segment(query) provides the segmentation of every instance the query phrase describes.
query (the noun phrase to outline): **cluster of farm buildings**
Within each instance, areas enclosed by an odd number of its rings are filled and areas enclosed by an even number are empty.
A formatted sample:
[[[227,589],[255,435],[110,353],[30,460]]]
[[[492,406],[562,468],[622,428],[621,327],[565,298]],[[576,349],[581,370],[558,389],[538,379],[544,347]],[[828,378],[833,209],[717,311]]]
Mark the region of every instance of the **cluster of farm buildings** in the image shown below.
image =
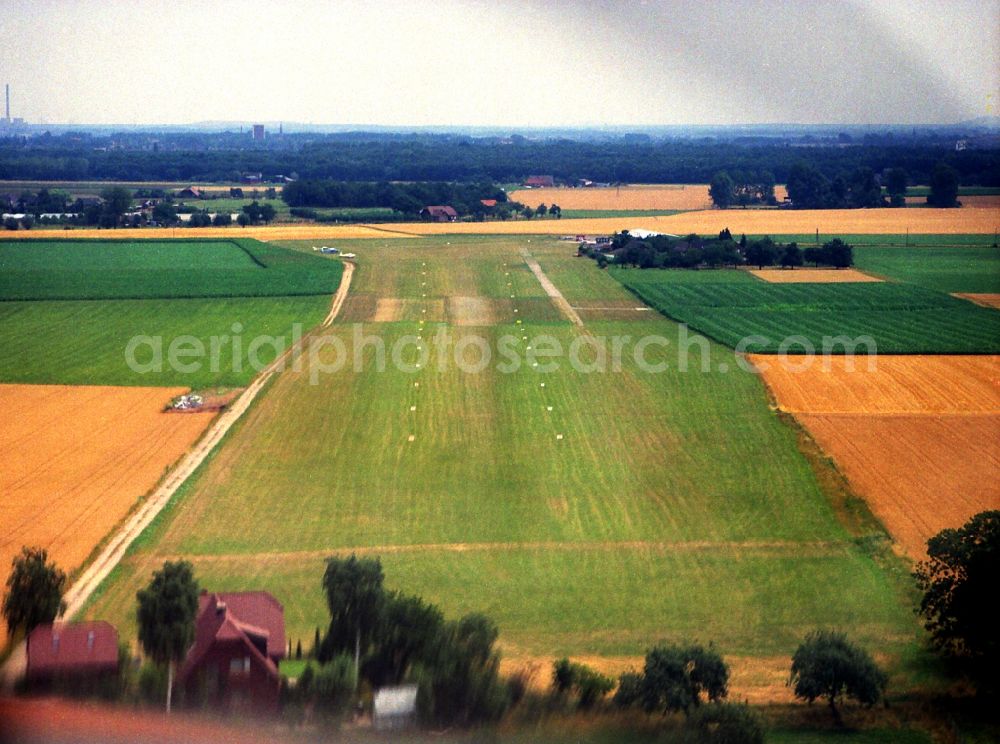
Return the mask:
[[[280,708],[282,683],[279,666],[292,645],[286,640],[283,605],[267,591],[225,592],[201,591],[193,642],[178,670],[176,687],[188,701],[197,701],[226,711],[265,714],[277,712]],[[44,624],[37,627],[28,635],[26,680],[37,687],[62,682],[95,682],[116,677],[123,662],[117,629],[105,621]],[[412,723],[415,715],[416,686],[385,687],[376,694],[373,721],[377,728],[395,728]]]

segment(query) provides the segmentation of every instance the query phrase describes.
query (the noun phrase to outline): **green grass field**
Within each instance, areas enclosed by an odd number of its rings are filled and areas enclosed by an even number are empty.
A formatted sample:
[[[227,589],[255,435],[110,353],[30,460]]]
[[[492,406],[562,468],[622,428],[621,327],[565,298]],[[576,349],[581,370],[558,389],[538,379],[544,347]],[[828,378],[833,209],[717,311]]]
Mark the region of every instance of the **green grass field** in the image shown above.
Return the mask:
[[[32,240],[0,241],[0,300],[137,299],[170,298],[272,296],[332,294],[339,284],[342,267],[339,261],[287,250],[254,240],[241,238],[229,240]]]
[[[775,353],[789,347],[792,353],[802,353],[803,343],[782,347],[794,337],[807,340],[815,352],[826,348],[826,339],[871,337],[879,353],[1000,353],[1000,314],[922,286],[894,282],[859,284],[770,284],[739,271],[638,270],[613,267],[608,273],[652,307],[723,344],[748,352]],[[989,272],[990,264],[980,265],[972,261],[967,270]]]
[[[943,292],[980,293],[1000,293],[1000,249],[985,245],[975,245],[960,247],[919,247],[906,249],[875,247],[856,248],[855,255],[857,268],[871,273]]]
[[[211,387],[244,385],[283,348],[290,346],[297,326],[303,334],[323,319],[343,273],[342,262],[243,239],[231,241],[0,241],[0,309],[0,341],[7,352],[0,361],[0,382]],[[170,348],[204,348],[205,356],[198,359],[178,357],[179,364],[171,364]],[[143,364],[132,370],[125,357],[130,341],[142,335],[153,340],[141,344],[132,358]],[[160,348],[162,364],[156,365],[156,348]],[[213,337],[218,350],[212,362]]]
[[[283,338],[285,349],[292,343],[293,324],[300,324],[304,333],[321,321],[329,309],[330,298],[327,294],[303,297],[227,298],[200,299],[0,302],[0,344],[7,351],[0,359],[0,383],[83,384],[210,387],[246,385],[260,368],[252,364],[249,345],[253,339],[267,335]],[[208,356],[196,371],[186,372],[168,365],[170,344],[192,337],[210,352],[212,337],[219,338],[219,363],[214,370]],[[132,338],[146,335],[160,340],[163,363],[159,371],[134,372],[126,362],[125,350]],[[253,356],[264,366],[276,357],[275,347],[264,343]],[[135,360],[152,364],[154,349],[144,344],[137,349]],[[239,335],[242,347],[234,354],[234,337]],[[233,333],[234,323],[242,328],[238,334]],[[193,360],[179,358],[183,364]]]
[[[471,297],[512,302],[510,313],[488,327],[473,328],[409,321],[364,324],[363,332],[387,343],[448,330],[456,341],[476,333],[492,348],[506,335],[525,363],[508,374],[491,365],[476,374],[438,366],[436,352],[418,368],[374,371],[371,341],[362,373],[346,368],[310,377],[316,366],[282,374],[170,507],[142,537],[86,612],[112,621],[129,637],[134,631],[135,592],[167,557],[192,559],[203,586],[213,589],[267,588],[285,604],[288,635],[307,644],[328,619],[320,586],[325,556],[354,549],[382,557],[390,587],[422,595],[452,616],[480,609],[498,620],[506,654],[526,658],[561,654],[638,655],[660,639],[713,641],[727,654],[771,658],[788,655],[809,628],[835,626],[897,660],[913,658],[918,629],[908,599],[895,576],[855,546],[797,443],[797,434],[770,408],[760,379],[738,368],[732,350],[708,344],[705,369],[678,370],[671,347],[649,350],[649,360],[668,362],[666,371],[650,374],[625,354],[620,371],[586,373],[562,363],[556,371],[538,371],[525,354],[546,335],[568,347],[582,332],[562,319],[520,323],[513,309],[548,300],[518,251],[527,247],[571,301],[628,301],[623,287],[557,240],[453,237],[364,243],[352,293],[411,300]],[[594,337],[658,335],[676,340],[677,325],[647,313],[639,322],[596,320],[587,325]],[[345,321],[332,327],[348,359],[353,358],[353,327]],[[340,353],[330,344],[316,358],[332,366]],[[412,363],[420,356],[412,342],[400,354]]]

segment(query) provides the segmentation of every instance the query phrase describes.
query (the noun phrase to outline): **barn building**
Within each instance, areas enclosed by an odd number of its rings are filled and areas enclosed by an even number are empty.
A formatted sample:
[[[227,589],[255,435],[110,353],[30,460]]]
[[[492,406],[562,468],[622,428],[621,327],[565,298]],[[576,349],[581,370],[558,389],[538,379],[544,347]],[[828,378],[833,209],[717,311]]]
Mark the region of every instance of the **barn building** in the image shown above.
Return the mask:
[[[425,219],[432,221],[443,222],[453,222],[457,220],[458,215],[456,211],[453,207],[445,205],[446,206],[427,206],[420,211],[420,216]]]
[[[106,621],[93,622],[45,624],[37,627],[28,635],[26,678],[33,682],[46,682],[58,679],[81,679],[111,676],[117,673],[119,661],[118,634],[116,629]]]

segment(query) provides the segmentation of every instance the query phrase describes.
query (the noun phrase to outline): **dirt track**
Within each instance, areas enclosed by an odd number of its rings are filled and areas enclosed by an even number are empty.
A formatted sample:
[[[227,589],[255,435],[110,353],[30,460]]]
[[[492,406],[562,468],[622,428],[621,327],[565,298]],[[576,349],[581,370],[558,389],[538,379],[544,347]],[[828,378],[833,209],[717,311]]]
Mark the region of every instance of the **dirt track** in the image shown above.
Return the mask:
[[[910,558],[919,559],[925,555],[927,539],[946,527],[958,527],[979,511],[1000,508],[1000,356],[880,356],[873,371],[860,359],[853,373],[844,357],[829,359],[830,368],[824,371],[819,360],[809,371],[797,373],[772,357],[750,356],[756,366],[770,365],[762,374],[782,409],[792,413],[834,461]]]
[[[545,274],[537,260],[533,258],[527,249],[522,248],[521,252],[525,262],[534,274],[554,304],[566,318],[581,328],[584,324],[578,312],[572,307],[559,290]]]

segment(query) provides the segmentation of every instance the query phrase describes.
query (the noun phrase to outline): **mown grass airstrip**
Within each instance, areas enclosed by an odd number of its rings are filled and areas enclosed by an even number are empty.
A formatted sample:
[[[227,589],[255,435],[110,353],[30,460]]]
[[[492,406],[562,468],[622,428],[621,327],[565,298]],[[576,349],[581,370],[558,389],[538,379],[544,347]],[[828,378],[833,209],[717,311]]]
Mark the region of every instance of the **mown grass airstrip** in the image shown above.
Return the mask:
[[[290,636],[306,643],[328,621],[320,585],[324,556],[355,550],[382,556],[389,584],[439,604],[449,616],[479,609],[497,618],[508,655],[538,657],[560,654],[635,655],[660,638],[714,640],[725,652],[751,656],[789,653],[807,629],[820,626],[849,627],[856,638],[897,654],[916,638],[916,622],[892,577],[853,544],[796,445],[796,436],[770,408],[759,379],[737,368],[732,351],[710,343],[704,370],[679,371],[669,349],[649,350],[649,359],[669,361],[667,371],[649,375],[627,356],[620,372],[585,374],[567,366],[542,374],[527,362],[508,375],[491,366],[475,375],[429,363],[411,371],[339,370],[310,379],[309,368],[283,373],[177,501],[135,549],[87,612],[130,630],[136,590],[166,557],[191,558],[203,585],[214,589],[268,588],[285,604]],[[451,238],[360,243],[356,290],[361,294],[417,301],[460,296],[512,301],[510,314],[491,326],[471,329],[414,320],[364,324],[364,333],[392,342],[417,332],[427,340],[440,327],[456,340],[475,332],[490,345],[508,333],[522,352],[543,333],[568,346],[582,331],[554,316],[516,323],[526,302],[547,302],[519,252],[529,248],[571,301],[617,302],[629,299],[622,287],[555,240]],[[676,339],[677,325],[647,314],[634,321],[592,321],[586,331],[596,336],[656,334]],[[333,326],[350,358],[354,335],[346,320]],[[332,364],[336,352],[331,346],[319,358]]]

